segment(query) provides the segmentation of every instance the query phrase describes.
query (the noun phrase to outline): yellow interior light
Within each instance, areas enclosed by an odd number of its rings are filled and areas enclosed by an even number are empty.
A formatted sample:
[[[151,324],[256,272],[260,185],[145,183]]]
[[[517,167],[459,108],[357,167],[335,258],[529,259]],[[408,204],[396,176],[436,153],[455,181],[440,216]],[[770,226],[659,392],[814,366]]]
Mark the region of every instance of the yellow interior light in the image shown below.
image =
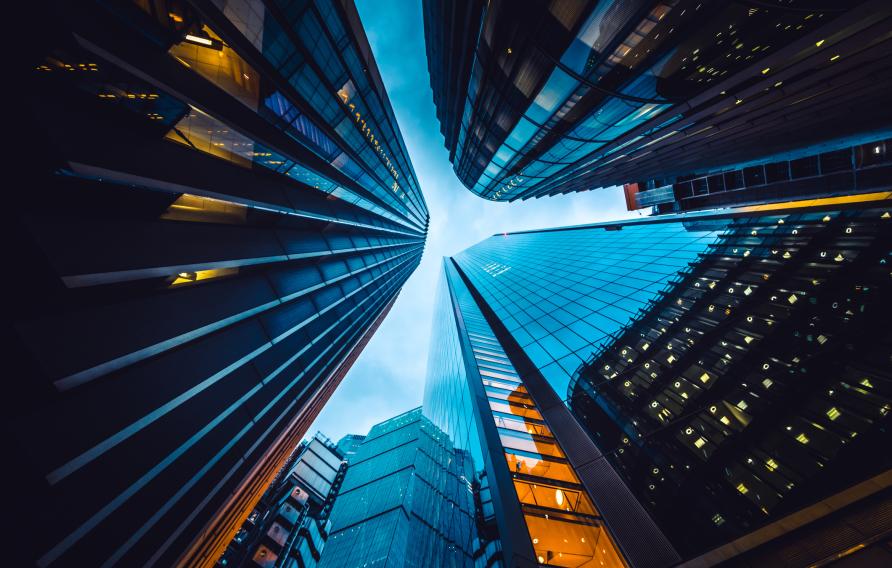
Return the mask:
[[[185,37],[186,40],[191,42],[209,46],[214,45],[211,39],[199,36],[196,36],[188,33]]]

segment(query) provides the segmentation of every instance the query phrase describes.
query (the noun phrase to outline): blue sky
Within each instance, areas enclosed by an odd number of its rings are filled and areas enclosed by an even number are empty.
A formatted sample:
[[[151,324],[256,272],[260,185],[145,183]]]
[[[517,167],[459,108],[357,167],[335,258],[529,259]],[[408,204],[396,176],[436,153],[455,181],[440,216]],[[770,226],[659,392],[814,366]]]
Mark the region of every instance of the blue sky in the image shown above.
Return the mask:
[[[479,198],[463,187],[453,173],[435,115],[425,53],[421,1],[393,0],[355,0],[431,214],[431,224],[424,256],[419,267],[407,282],[392,310],[307,434],[320,430],[335,441],[347,433],[366,434],[370,426],[419,405],[422,399],[433,311],[433,303],[442,257],[452,255],[498,232],[595,222],[628,217],[620,187],[512,203],[496,203]]]

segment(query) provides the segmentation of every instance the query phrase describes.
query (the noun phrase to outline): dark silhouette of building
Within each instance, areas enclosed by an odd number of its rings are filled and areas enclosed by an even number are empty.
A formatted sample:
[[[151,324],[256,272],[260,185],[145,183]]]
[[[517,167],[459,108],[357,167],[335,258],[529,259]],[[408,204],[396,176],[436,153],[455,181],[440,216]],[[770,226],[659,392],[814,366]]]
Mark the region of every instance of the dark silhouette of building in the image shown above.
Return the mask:
[[[30,68],[18,112],[27,119],[22,167],[28,181],[8,202],[7,225],[15,235],[9,263],[23,276],[9,282],[6,335],[16,378],[4,389],[3,422],[16,490],[13,497],[23,565],[60,566],[210,566],[219,557],[387,313],[422,254],[429,215],[355,8],[351,1],[141,0],[130,2],[53,2],[40,6],[39,28],[22,47]]]
[[[822,153],[888,138],[892,129],[892,112],[884,102],[890,83],[888,28],[892,25],[892,6],[884,0],[840,2],[726,2],[713,0],[540,2],[505,0],[457,2],[424,0],[424,25],[432,90],[445,142],[458,179],[474,193],[489,200],[510,201],[632,183],[648,190],[761,162],[778,163],[788,151]],[[751,201],[777,197],[765,192]]]

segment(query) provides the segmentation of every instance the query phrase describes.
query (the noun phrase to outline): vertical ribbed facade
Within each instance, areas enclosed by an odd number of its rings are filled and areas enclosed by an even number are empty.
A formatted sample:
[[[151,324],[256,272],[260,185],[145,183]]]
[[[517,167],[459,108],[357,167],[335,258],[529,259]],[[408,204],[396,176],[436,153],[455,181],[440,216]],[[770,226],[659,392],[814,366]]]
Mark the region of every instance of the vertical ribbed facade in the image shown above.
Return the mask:
[[[25,55],[32,64],[27,103],[30,182],[14,199],[9,212],[17,243],[12,260],[28,277],[15,281],[7,331],[17,376],[4,398],[4,431],[21,468],[13,473],[28,497],[14,503],[22,532],[21,561],[46,566],[169,565],[208,566],[215,562],[377,328],[422,256],[428,218],[425,203],[354,6],[349,1],[199,1],[59,3],[45,9],[46,33],[30,42]]]
[[[847,137],[882,132],[872,139],[888,137],[892,113],[881,107],[890,83],[888,27],[892,21],[892,6],[882,0],[839,3],[763,2],[756,4],[701,0],[540,2],[492,0],[481,11],[468,2],[466,12],[458,13],[439,0],[425,0],[425,32],[434,103],[457,178],[472,192],[489,200],[510,201],[636,182],[662,187],[683,176],[692,176]]]

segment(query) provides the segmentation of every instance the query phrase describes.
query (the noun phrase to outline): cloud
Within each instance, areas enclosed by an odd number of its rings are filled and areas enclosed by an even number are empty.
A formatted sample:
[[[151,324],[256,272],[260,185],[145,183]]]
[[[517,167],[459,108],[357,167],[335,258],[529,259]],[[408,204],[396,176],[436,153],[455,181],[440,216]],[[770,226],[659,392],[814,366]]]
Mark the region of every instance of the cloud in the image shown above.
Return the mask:
[[[452,170],[436,118],[428,77],[420,2],[400,0],[358,0],[357,5],[431,215],[427,245],[420,266],[407,282],[392,310],[309,431],[313,434],[317,429],[335,440],[347,433],[366,434],[370,426],[421,404],[429,345],[435,294],[443,256],[451,256],[496,233],[596,222],[630,216],[625,209],[620,187],[511,203],[496,203],[479,198],[461,185]]]

